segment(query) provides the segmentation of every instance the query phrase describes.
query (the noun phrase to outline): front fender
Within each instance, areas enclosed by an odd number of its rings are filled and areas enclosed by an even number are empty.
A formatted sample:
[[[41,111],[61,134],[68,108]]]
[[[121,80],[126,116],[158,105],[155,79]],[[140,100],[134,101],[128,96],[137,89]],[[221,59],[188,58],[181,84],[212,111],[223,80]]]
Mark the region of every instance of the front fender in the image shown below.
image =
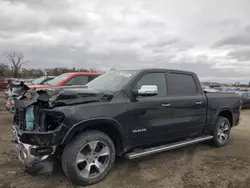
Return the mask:
[[[115,119],[104,117],[101,117],[97,118],[93,118],[81,121],[75,124],[70,128],[68,132],[65,136],[62,142],[62,144],[66,144],[72,139],[75,134],[80,132],[92,126],[93,125],[99,125],[103,124],[111,126],[117,130],[120,135],[116,135],[119,136],[120,136],[122,143],[124,143],[124,131],[121,124],[117,121]]]

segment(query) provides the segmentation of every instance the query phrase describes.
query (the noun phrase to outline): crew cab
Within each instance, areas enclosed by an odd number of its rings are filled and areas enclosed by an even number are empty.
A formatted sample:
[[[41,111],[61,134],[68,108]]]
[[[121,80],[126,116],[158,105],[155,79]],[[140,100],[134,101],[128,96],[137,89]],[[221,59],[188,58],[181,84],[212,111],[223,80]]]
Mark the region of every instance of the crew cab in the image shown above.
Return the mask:
[[[53,158],[59,158],[65,175],[76,185],[87,185],[96,183],[104,179],[110,172],[117,156],[123,156],[130,160],[140,157],[177,148],[204,141],[210,141],[215,147],[222,147],[228,144],[231,128],[239,124],[240,120],[241,103],[239,95],[232,93],[204,92],[196,74],[191,72],[175,70],[159,69],[145,69],[141,70],[118,70],[107,72],[81,87],[72,86],[64,89],[51,89],[40,91],[29,90],[20,98],[15,100],[16,110],[13,121],[13,134],[19,158],[27,168],[26,172],[30,173],[49,172],[53,169]]]

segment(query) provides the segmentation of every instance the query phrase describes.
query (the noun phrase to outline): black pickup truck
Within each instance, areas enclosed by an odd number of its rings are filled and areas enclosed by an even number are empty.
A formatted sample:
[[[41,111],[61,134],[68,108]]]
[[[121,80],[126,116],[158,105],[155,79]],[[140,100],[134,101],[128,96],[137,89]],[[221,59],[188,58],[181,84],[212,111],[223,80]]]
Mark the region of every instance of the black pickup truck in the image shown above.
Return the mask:
[[[87,185],[96,183],[105,178],[113,166],[116,156],[123,156],[128,159],[132,159],[185,146],[204,141],[209,141],[217,147],[222,147],[228,144],[231,128],[239,124],[240,119],[241,103],[239,95],[231,93],[210,92],[204,92],[195,73],[183,71],[160,69],[145,69],[143,70],[134,70],[110,71],[100,76],[85,86],[51,89],[41,91],[28,90],[20,97],[15,100],[16,111],[13,120],[13,135],[19,158],[27,167],[26,171],[30,173],[52,171],[54,161],[60,161],[65,174],[74,184]]]

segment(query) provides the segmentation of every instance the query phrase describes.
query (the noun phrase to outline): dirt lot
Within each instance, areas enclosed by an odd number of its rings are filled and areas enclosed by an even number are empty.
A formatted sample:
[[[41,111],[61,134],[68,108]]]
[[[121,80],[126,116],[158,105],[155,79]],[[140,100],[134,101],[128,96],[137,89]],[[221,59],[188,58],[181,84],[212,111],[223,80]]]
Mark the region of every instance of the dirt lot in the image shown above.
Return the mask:
[[[242,114],[243,119],[240,125],[232,130],[231,144],[224,148],[214,148],[204,143],[195,145],[188,147],[147,157],[142,159],[131,161],[120,159],[117,161],[113,170],[109,176],[102,182],[90,187],[97,188],[135,188],[140,187],[189,188],[204,188],[208,187],[215,188],[250,188],[250,110],[244,110]],[[4,108],[4,103],[3,96],[1,93],[0,98],[0,183],[0,187],[23,188],[54,188],[58,187],[63,188],[68,188],[75,187],[64,176],[62,172],[58,170],[49,177],[45,176],[33,177],[23,172],[23,167],[19,162],[11,144],[11,130],[10,126],[11,122],[11,116]]]

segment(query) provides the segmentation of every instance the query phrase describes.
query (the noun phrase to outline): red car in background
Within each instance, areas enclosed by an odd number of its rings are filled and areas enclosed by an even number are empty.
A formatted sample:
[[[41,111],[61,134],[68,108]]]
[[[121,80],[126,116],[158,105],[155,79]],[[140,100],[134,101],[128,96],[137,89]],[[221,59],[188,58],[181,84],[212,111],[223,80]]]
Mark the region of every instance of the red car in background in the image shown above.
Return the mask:
[[[72,72],[70,73],[65,73],[60,75],[49,81],[45,84],[43,85],[29,85],[30,88],[43,89],[50,88],[54,88],[64,86],[80,85],[84,85],[86,84],[95,78],[101,75],[101,73],[82,72]]]

